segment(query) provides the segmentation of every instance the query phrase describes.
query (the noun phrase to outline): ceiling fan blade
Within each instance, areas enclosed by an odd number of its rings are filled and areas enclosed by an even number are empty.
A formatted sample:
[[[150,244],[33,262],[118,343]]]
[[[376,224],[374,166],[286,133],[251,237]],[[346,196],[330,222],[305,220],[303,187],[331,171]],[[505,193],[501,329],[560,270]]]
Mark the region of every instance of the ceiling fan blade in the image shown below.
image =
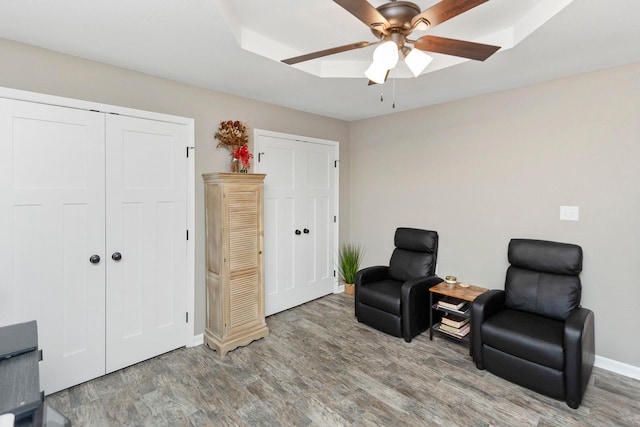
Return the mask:
[[[483,61],[500,49],[500,47],[496,46],[435,36],[423,36],[414,43],[414,47],[420,50],[456,56],[476,60]]]
[[[337,47],[332,48],[307,54],[303,55],[282,60],[281,62],[285,63],[290,65],[326,56],[347,51],[362,48],[371,45],[371,42],[360,42]]]
[[[420,21],[427,20],[430,28],[448,20],[488,1],[489,0],[443,0],[430,8],[420,13],[412,19],[412,23],[414,26]]]
[[[366,0],[335,0],[333,1],[342,7],[368,26],[373,28],[376,24],[381,25],[385,28],[389,27],[389,23],[383,15]]]

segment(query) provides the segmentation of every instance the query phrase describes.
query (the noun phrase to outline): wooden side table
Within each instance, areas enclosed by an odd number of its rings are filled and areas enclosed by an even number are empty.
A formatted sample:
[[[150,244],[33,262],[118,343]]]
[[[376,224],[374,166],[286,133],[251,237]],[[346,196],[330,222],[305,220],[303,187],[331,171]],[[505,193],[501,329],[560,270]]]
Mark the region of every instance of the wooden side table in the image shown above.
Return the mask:
[[[429,316],[429,337],[432,341],[434,332],[440,332],[441,335],[469,345],[471,338],[471,331],[462,338],[458,338],[452,335],[439,331],[440,323],[434,324],[434,311],[441,314],[440,318],[445,314],[449,313],[466,318],[470,318],[470,305],[465,311],[451,310],[437,306],[438,300],[445,296],[451,297],[471,303],[480,295],[488,291],[489,289],[471,285],[468,287],[461,287],[458,282],[454,285],[450,285],[443,281],[429,289],[429,303],[430,307]]]

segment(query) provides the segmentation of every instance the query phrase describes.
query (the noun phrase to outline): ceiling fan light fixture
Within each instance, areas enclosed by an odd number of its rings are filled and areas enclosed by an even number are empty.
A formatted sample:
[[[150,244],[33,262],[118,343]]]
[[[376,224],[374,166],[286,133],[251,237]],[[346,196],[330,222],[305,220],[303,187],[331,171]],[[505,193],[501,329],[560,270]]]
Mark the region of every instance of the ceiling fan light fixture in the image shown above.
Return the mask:
[[[388,70],[378,64],[374,61],[368,68],[365,72],[365,76],[371,81],[378,84],[384,84],[385,80]]]
[[[426,54],[419,49],[413,48],[408,54],[405,58],[405,62],[412,73],[414,77],[418,77],[425,69],[430,63],[434,58]]]
[[[378,65],[386,71],[395,67],[398,61],[398,45],[393,41],[389,40],[381,44],[374,50],[373,55],[373,63]]]

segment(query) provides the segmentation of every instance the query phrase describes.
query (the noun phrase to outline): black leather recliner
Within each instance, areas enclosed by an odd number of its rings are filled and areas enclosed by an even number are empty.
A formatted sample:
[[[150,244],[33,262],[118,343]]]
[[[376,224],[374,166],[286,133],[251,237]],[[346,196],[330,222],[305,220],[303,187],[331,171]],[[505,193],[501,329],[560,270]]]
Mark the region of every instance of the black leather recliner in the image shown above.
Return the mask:
[[[404,338],[406,342],[411,342],[412,338],[429,328],[429,288],[443,280],[435,275],[438,244],[438,232],[409,228],[398,228],[395,233],[395,248],[388,266],[375,266],[362,269],[355,276],[355,313],[358,321],[366,324],[391,335]]]
[[[472,357],[478,369],[486,369],[496,375],[542,394],[564,401],[572,408],[578,408],[584,395],[593,367],[595,355],[594,330],[594,312],[580,306],[581,292],[582,248],[576,245],[537,240],[514,239],[509,244],[508,257],[510,264],[506,275],[505,290],[493,290],[481,295],[472,303],[471,312],[472,334]]]

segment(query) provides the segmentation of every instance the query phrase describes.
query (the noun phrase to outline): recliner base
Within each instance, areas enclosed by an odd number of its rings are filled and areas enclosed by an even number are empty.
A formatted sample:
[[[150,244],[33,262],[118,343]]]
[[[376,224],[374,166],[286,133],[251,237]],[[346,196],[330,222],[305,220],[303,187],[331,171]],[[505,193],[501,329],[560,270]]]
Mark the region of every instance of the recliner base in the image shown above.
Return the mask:
[[[358,321],[368,325],[376,329],[396,337],[402,337],[402,325],[400,316],[394,315],[364,304],[360,304],[358,308]]]
[[[527,388],[541,394],[560,400],[565,400],[564,374],[558,370],[524,360],[483,344],[483,366],[490,372],[509,381]]]

